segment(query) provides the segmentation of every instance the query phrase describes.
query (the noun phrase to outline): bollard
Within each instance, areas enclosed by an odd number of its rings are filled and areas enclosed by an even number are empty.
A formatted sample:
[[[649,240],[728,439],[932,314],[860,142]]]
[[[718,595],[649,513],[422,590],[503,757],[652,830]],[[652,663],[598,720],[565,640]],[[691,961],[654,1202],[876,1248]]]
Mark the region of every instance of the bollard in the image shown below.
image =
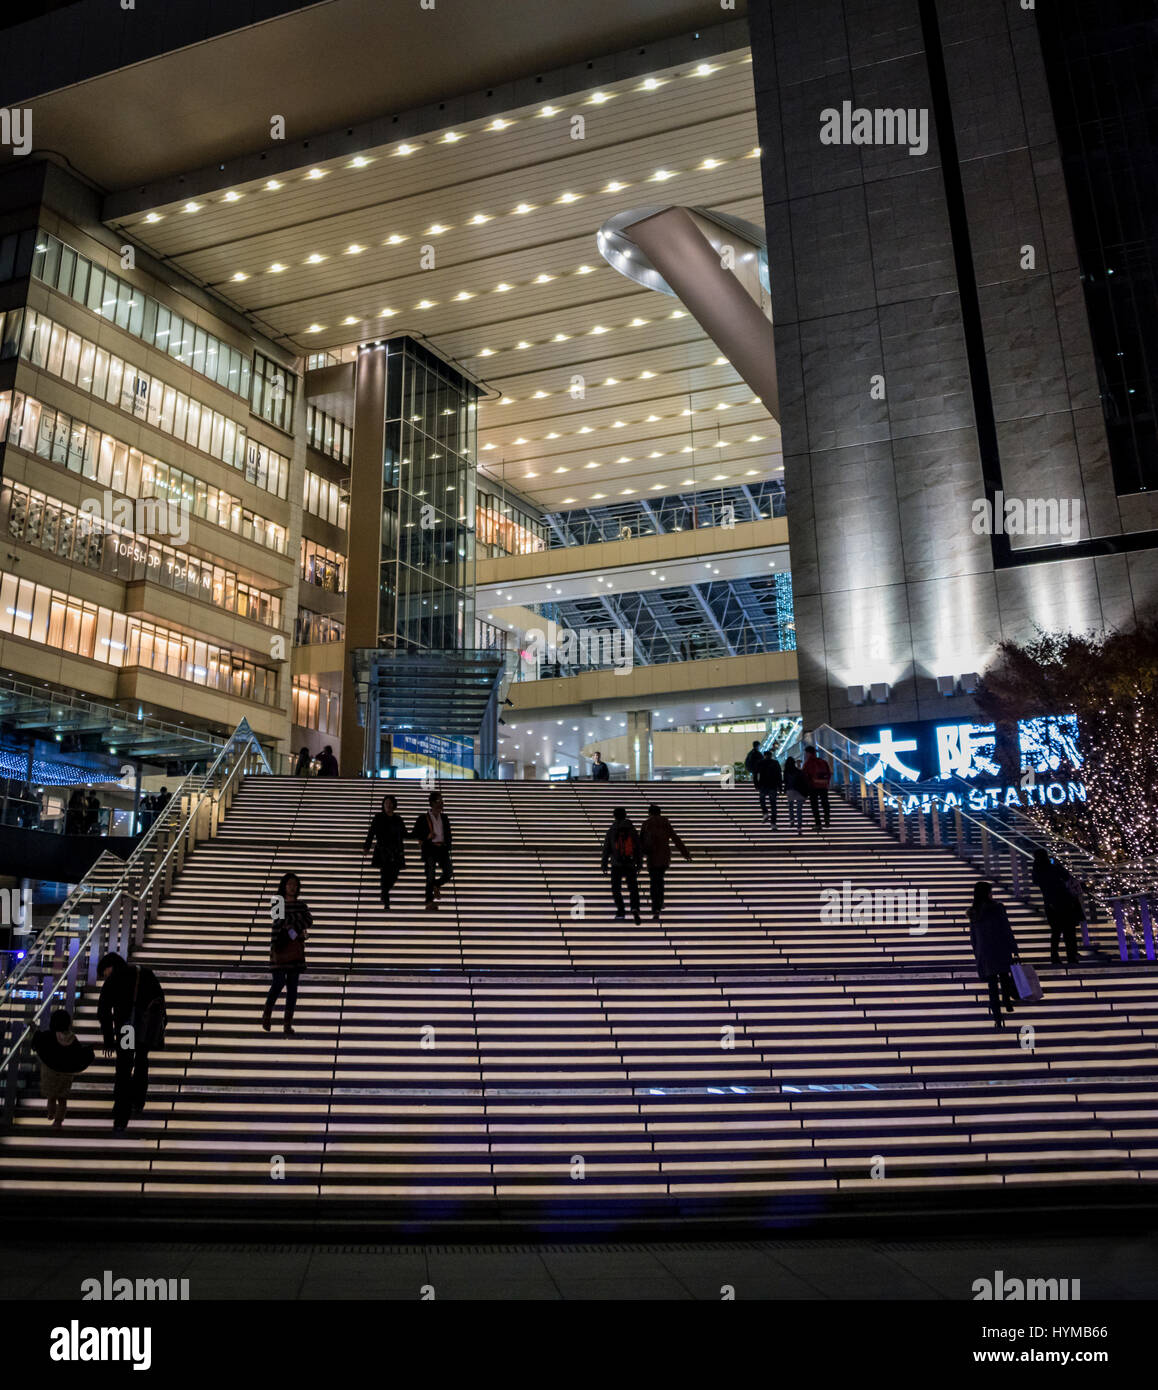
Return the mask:
[[[1130,959],[1124,920],[1124,903],[1119,899],[1114,899],[1111,903],[1113,913],[1117,929],[1120,959],[1126,961]]]
[[[74,1013],[77,993],[77,982],[80,960],[80,938],[70,937],[68,941],[68,949],[69,965],[66,978],[66,993],[65,1006],[70,1014]]]
[[[1146,958],[1151,961],[1155,960],[1155,947],[1154,932],[1149,898],[1143,896],[1139,898],[1139,910],[1142,924]]]

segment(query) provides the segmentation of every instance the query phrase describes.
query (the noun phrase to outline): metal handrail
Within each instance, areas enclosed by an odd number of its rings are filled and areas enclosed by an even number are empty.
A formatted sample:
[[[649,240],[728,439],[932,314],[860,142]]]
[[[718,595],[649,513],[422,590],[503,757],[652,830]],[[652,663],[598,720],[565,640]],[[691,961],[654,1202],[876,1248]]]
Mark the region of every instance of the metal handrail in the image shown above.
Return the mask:
[[[15,1104],[17,1064],[40,1019],[63,989],[71,1006],[76,990],[79,965],[87,950],[89,983],[95,982],[96,946],[112,928],[113,919],[127,899],[139,915],[138,939],[154,892],[159,890],[159,879],[171,871],[174,856],[180,853],[203,813],[207,795],[221,800],[255,754],[267,774],[271,771],[265,752],[244,719],[198,784],[183,794],[188,796],[188,810],[183,816],[176,792],[172,800],[176,814],[162,818],[153,829],[176,830],[145,883],[131,883],[133,871],[140,871],[147,858],[147,850],[154,847],[152,833],[142,841],[126,864],[126,871],[107,892],[107,900],[84,936],[69,942],[68,962],[50,985],[44,979],[37,990],[42,1002],[24,1018],[24,1027],[0,1060],[0,1111],[6,1118]],[[63,935],[66,918],[63,908],[38,938],[36,950],[30,951],[19,970],[0,986],[0,1009],[11,1002],[33,971],[42,967],[50,947],[55,947]],[[233,753],[238,754],[236,763],[215,787],[223,763]],[[129,931],[125,928],[125,955],[129,954]],[[47,973],[52,975],[54,960]],[[181,786],[192,781],[192,774]]]
[[[949,848],[941,816],[952,810],[955,826],[955,853],[971,862],[979,852],[985,874],[1002,883],[1001,848],[1008,852],[1008,885],[1015,897],[1029,903],[1031,877],[1027,863],[1039,848],[1059,861],[1078,881],[1083,915],[1082,930],[1085,946],[1090,947],[1088,923],[1097,919],[1098,909],[1106,911],[1116,924],[1121,960],[1130,960],[1144,954],[1149,961],[1158,958],[1154,928],[1158,894],[1153,866],[1147,862],[1115,865],[1104,863],[1088,852],[1062,841],[1080,853],[1067,856],[1032,836],[991,816],[984,820],[962,809],[962,805],[946,806],[945,795],[923,791],[917,811],[917,833],[922,844],[927,844],[925,812],[930,814],[933,845]],[[862,789],[858,799],[868,802],[867,787],[879,788],[878,815],[880,826],[891,833],[884,797],[886,793],[898,807],[898,837],[904,844],[911,836],[904,800],[917,797],[915,787],[885,779],[869,784],[864,769],[832,749],[833,742],[851,753],[852,739],[829,726],[821,726],[811,737],[848,776],[849,783],[859,779]],[[977,844],[965,835],[965,827],[978,832]]]
[[[34,952],[39,950],[44,942],[58,934],[59,924],[68,920],[87,896],[106,895],[111,896],[122,890],[122,886],[130,871],[129,867],[138,853],[151,847],[153,838],[160,829],[169,823],[170,816],[179,810],[181,799],[189,790],[189,785],[198,774],[192,770],[177,786],[161,816],[156,819],[134,848],[133,853],[125,861],[125,868],[120,877],[112,883],[103,885],[90,884],[84,877],[72,888],[55,914],[41,929],[37,936],[24,947],[26,964],[31,960]],[[0,985],[0,1003],[8,986],[16,982],[28,965],[23,965],[9,975]]]
[[[955,814],[960,814],[962,819],[983,830],[989,835],[1005,844],[1026,858],[1032,859],[1032,852],[1024,849],[995,830],[991,826],[960,808],[953,808]],[[884,789],[891,789],[891,794],[899,796],[913,796],[912,790],[903,784],[889,781],[883,778],[878,781],[874,781],[870,785]],[[867,784],[868,780],[863,770],[842,758],[830,749],[825,749],[832,757]],[[833,735],[851,746],[851,739],[829,726],[822,726],[812,734],[814,742],[824,735]],[[929,798],[930,804],[943,799],[930,794]]]
[[[8,677],[0,677],[0,693],[7,691],[51,705],[58,704],[71,711],[89,713],[110,717],[113,713],[108,706],[72,692],[61,692]],[[153,730],[184,739],[204,744],[206,753],[224,746],[219,739],[210,735],[200,738],[187,726],[175,725],[151,715],[136,720],[124,712],[124,723],[149,730]]]
[[[59,925],[69,918],[83,899],[96,893],[107,894],[111,898],[124,890],[134,871],[155,847],[156,837],[171,826],[179,818],[182,798],[203,794],[236,740],[240,737],[246,741],[247,746],[256,747],[265,765],[267,773],[271,771],[264,751],[250,729],[247,721],[243,721],[222,747],[212,765],[201,777],[196,788],[192,785],[199,776],[195,769],[187,774],[171,796],[164,810],[140,839],[126,862],[121,876],[111,884],[98,886],[86,884],[84,878],[75,886],[51,920],[43,927],[35,940],[27,945],[25,963],[0,985],[0,1004],[9,988],[18,982],[42,944],[59,933]],[[172,838],[175,845],[181,839],[179,833]]]
[[[989,811],[984,820],[960,807],[946,808],[943,794],[923,792],[921,810],[950,810],[990,839],[995,840],[1028,860],[1039,849],[1060,862],[1102,906],[1109,908],[1114,902],[1130,897],[1154,897],[1156,883],[1155,861],[1147,860],[1110,864],[1063,837],[1047,834],[1045,839],[1022,828],[1010,825]],[[914,786],[884,780],[870,785],[886,788],[897,798],[915,796]],[[853,740],[826,724],[816,731],[815,738],[840,740],[850,750]],[[833,753],[833,757],[858,777],[867,782],[863,770]],[[1123,885],[1132,877],[1143,881],[1136,894]],[[1037,832],[1040,828],[1030,822],[1030,830]],[[1015,883],[1015,892],[1020,893],[1020,886]],[[1010,836],[1017,836],[1022,843],[1016,841]],[[1060,852],[1057,844],[1065,846]]]

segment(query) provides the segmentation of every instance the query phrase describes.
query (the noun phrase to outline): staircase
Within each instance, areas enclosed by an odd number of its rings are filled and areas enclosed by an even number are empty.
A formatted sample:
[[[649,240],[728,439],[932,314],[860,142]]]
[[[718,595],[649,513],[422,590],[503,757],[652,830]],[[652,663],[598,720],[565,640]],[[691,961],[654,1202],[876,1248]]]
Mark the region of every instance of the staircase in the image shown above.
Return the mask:
[[[285,1211],[468,1220],[479,1214],[557,1222],[598,1210],[614,1219],[744,1211],[759,1219],[937,1197],[953,1205],[999,1189],[1020,1204],[1028,1187],[1046,1204],[1079,1187],[1147,1201],[1158,1173],[1158,979],[1151,965],[1092,959],[1073,969],[1049,967],[1046,923],[1016,901],[1007,904],[1024,958],[1037,964],[1047,996],[995,1031],[973,965],[964,917],[977,875],[945,850],[900,845],[835,798],[831,831],[798,834],[764,825],[749,785],[453,782],[442,788],[455,836],[455,876],[435,914],[426,912],[416,843],[386,915],[362,840],[384,783],[250,777],[214,838],[193,852],[135,957],[158,971],[169,997],[169,1043],[153,1060],[148,1110],[123,1139],[111,1137],[111,1064],[102,1059],[75,1084],[63,1133],[48,1131],[41,1099],[24,1099],[0,1144],[0,1189],[28,1201],[124,1197],[126,1212]],[[642,925],[616,921],[598,860],[613,805],[624,804],[637,824],[654,796],[694,854],[673,864],[662,922],[649,921],[645,872]],[[295,871],[315,919],[292,1039],[258,1027],[268,977],[269,897],[282,872]],[[823,923],[823,889],[852,886],[927,889],[929,925]],[[420,783],[390,783],[409,823],[426,803]],[[95,991],[77,1006],[78,1033],[96,1041]]]

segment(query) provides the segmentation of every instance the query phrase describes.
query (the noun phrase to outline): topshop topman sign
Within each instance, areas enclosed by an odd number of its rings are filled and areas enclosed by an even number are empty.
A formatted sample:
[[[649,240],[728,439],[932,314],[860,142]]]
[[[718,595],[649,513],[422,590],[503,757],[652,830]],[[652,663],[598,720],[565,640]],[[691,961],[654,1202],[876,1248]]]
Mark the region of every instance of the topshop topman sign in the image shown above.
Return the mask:
[[[951,783],[947,786],[917,787],[906,801],[906,809],[935,799],[948,807],[963,805],[975,810],[1086,801],[1084,783],[1056,779],[1060,769],[1068,772],[1082,765],[1075,715],[1041,717],[1019,721],[1016,729],[1022,774],[1019,784],[1004,782],[996,754],[998,734],[994,724],[960,723],[929,723],[882,727],[858,745],[867,782]]]

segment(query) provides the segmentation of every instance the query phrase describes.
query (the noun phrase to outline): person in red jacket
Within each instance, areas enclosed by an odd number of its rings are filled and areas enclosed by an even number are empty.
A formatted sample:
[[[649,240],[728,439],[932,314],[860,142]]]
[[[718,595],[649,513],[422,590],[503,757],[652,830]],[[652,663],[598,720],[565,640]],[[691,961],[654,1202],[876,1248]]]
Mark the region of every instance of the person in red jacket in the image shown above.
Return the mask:
[[[647,815],[640,827],[640,844],[649,871],[651,915],[653,920],[659,920],[665,901],[665,876],[671,864],[673,844],[687,862],[691,861],[690,853],[667,818],[663,816],[658,804],[650,803]]]
[[[830,826],[831,816],[828,792],[832,774],[831,766],[823,757],[819,756],[815,747],[808,744],[805,748],[806,756],[801,768],[801,772],[808,787],[809,800],[817,832],[821,831],[821,819],[820,812],[822,808],[824,829]]]

